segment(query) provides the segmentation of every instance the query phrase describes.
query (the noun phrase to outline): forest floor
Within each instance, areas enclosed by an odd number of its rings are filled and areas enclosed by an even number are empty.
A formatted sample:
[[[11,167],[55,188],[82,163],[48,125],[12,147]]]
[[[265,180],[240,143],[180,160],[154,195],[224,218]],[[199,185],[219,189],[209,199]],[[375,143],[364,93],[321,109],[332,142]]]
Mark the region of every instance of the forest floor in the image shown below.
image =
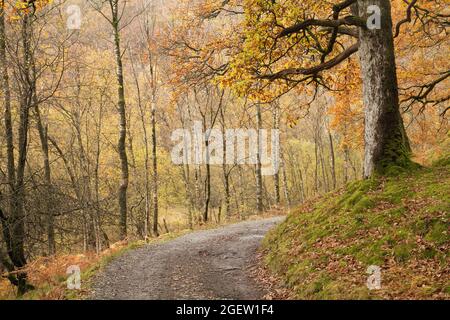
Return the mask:
[[[111,262],[99,273],[93,278],[90,299],[239,299],[262,299],[268,293],[265,287],[252,276],[257,266],[257,250],[266,233],[276,225],[282,222],[283,217],[275,217],[268,219],[244,222],[215,229],[193,232],[172,240],[159,244],[148,245],[125,253]]]

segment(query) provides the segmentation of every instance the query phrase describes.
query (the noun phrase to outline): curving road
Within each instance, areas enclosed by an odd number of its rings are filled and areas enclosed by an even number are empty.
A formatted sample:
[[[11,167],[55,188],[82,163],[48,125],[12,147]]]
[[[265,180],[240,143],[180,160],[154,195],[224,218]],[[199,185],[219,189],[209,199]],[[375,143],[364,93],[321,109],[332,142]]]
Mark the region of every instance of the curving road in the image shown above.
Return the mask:
[[[265,291],[250,276],[249,269],[255,265],[256,251],[264,235],[273,227],[285,218],[279,217],[262,220],[245,222],[227,226],[218,229],[194,232],[161,244],[150,245],[128,252],[111,262],[94,280],[91,299],[217,299],[254,300],[263,298]]]

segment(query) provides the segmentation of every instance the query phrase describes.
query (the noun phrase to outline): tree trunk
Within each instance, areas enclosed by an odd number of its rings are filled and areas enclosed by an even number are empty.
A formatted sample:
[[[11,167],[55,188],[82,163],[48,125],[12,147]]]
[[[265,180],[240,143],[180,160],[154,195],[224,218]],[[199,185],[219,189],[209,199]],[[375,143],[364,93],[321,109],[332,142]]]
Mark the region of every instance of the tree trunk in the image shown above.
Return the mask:
[[[280,176],[279,171],[276,171],[274,175],[274,182],[275,200],[275,204],[278,206],[280,203]],[[275,130],[279,130],[280,125],[279,112],[279,107],[278,103],[275,103],[273,107],[273,125]]]
[[[325,192],[329,192],[329,180],[327,171],[325,167],[324,155],[324,151],[322,139],[320,137],[319,143],[320,157],[320,161],[322,174],[322,178]]]
[[[54,255],[56,252],[56,247],[54,225],[54,219],[52,199],[53,199],[52,188],[51,175],[51,171],[49,157],[49,153],[48,140],[47,136],[48,128],[44,127],[41,117],[39,108],[36,104],[35,106],[36,122],[41,144],[41,148],[44,161],[44,179],[46,196],[44,198],[46,215],[47,219],[47,226],[48,255]]]
[[[119,24],[120,20],[119,13],[119,0],[110,0],[112,16],[112,24],[114,36],[114,51],[116,62],[116,73],[118,88],[118,109],[120,120],[120,130],[118,144],[118,149],[121,166],[121,180],[118,194],[120,213],[120,237],[123,241],[127,236],[127,193],[129,178],[129,174],[128,161],[126,147],[127,124],[126,113],[126,106],[124,86],[122,57],[120,41],[120,31]]]
[[[7,153],[7,168],[8,190],[7,196],[8,202],[7,206],[10,213],[12,213],[14,209],[13,202],[12,200],[15,194],[15,185],[16,181],[15,176],[15,163],[14,156],[13,133],[11,110],[11,97],[9,83],[8,65],[6,55],[6,37],[4,13],[4,2],[2,2],[0,8],[0,66],[2,75],[1,78],[1,91],[3,92],[4,114],[4,122]],[[10,272],[14,271],[15,267],[10,260],[11,254],[11,236],[9,232],[9,223],[8,219],[0,207],[0,218],[2,231],[4,240],[6,242],[7,252],[4,252],[2,244],[0,244],[0,263]],[[13,285],[17,285],[17,278],[14,276],[9,276],[8,278]]]
[[[236,207],[239,219],[242,219],[243,215],[242,208],[246,208],[244,206],[245,198],[244,200],[245,190],[245,186],[242,166],[238,166],[237,168],[238,172],[238,183],[240,187],[239,190],[239,201],[237,195],[235,191],[236,197],[235,196],[236,201]]]
[[[263,213],[263,192],[262,188],[263,188],[262,184],[261,157],[261,144],[262,146],[261,139],[260,131],[262,128],[262,121],[261,108],[260,104],[256,104],[257,127],[257,160],[255,172],[256,178],[256,204],[258,213]]]
[[[0,217],[3,236],[6,246],[7,255],[2,253],[0,258],[3,265],[11,272],[26,265],[23,247],[24,236],[23,201],[23,191],[17,191],[18,186],[23,189],[23,173],[20,177],[20,183],[17,182],[15,167],[13,131],[11,112],[11,97],[9,83],[8,64],[6,56],[6,37],[4,13],[4,4],[2,1],[0,9],[0,59],[2,75],[1,78],[1,88],[3,93],[5,130],[7,154],[8,201],[8,206],[9,216],[7,217],[0,208]],[[24,157],[26,160],[26,140],[28,124],[28,109],[23,103],[23,98],[20,109],[20,119],[19,138],[21,143],[19,153],[20,164],[21,168],[24,166]],[[27,37],[23,38],[24,49],[24,70],[29,78],[29,62],[28,21],[26,16],[23,22],[23,31],[22,35]],[[17,286],[19,295],[23,294],[27,290],[26,277],[26,273],[20,272],[16,275],[11,275],[8,278],[13,285]],[[22,199],[18,197],[22,194]]]
[[[211,172],[210,157],[209,140],[210,136],[208,134],[205,138],[205,145],[206,163],[206,167],[205,188],[205,200],[203,216],[203,220],[205,223],[208,221],[209,215],[209,207],[211,196]],[[204,132],[206,132],[206,122],[204,118],[203,125]]]
[[[186,195],[186,199],[188,208],[188,225],[190,229],[193,229],[193,215],[194,207],[192,193],[190,186],[190,169],[189,164],[186,163],[186,164],[181,167],[182,175],[184,183]]]
[[[300,167],[300,163],[298,162],[297,161],[298,165],[298,172],[300,180],[300,188],[299,192],[301,201],[304,202],[306,197],[305,192],[305,182],[303,176],[302,168]]]
[[[9,244],[8,251],[11,260],[16,268],[21,269],[26,265],[26,261],[24,249],[25,227],[25,214],[24,210],[25,192],[25,186],[24,179],[28,147],[29,111],[32,101],[34,93],[32,84],[34,81],[31,71],[32,52],[31,47],[31,21],[27,15],[24,15],[22,23],[23,60],[22,71],[23,80],[22,84],[19,111],[18,150],[18,159],[16,173],[16,183],[14,187],[14,193],[12,196],[12,203],[10,215],[7,222],[9,234]],[[18,294],[22,295],[28,290],[27,275],[25,272],[17,272],[17,280]]]
[[[103,118],[103,103],[101,103],[99,107],[98,120],[96,128],[96,151],[95,155],[94,178],[95,199],[96,223],[96,244],[97,242],[96,250],[98,254],[101,251],[104,245],[109,248],[108,240],[106,234],[102,228],[101,210],[100,203],[100,185],[99,172],[101,149],[101,137]]]
[[[374,174],[386,174],[391,166],[406,167],[410,164],[410,147],[399,108],[398,88],[392,28],[391,6],[389,0],[358,0],[358,10],[361,17],[367,18],[367,7],[376,4],[381,10],[381,28],[372,30],[361,29],[359,37],[360,41],[359,55],[361,67],[361,74],[363,82],[363,96],[365,111],[365,145],[364,176],[368,178]]]
[[[8,64],[6,54],[6,37],[4,13],[3,2],[0,8],[0,61],[2,74],[1,79],[1,90],[3,93],[4,109],[4,120],[7,154],[7,174],[9,190],[8,191],[8,198],[11,199],[14,193],[15,177],[15,163],[14,156],[13,133],[11,110],[11,97],[9,81]],[[9,210],[10,212],[12,203],[10,201],[9,206]]]
[[[94,251],[97,247],[96,241],[95,222],[94,213],[92,212],[91,203],[92,199],[90,185],[90,160],[86,150],[90,144],[87,140],[85,149],[83,139],[82,125],[81,123],[83,115],[77,110],[73,115],[73,124],[79,149],[78,151],[80,171],[81,178],[77,181],[76,181],[74,186],[77,190],[77,198],[83,215],[85,231],[84,235],[85,237],[85,251]],[[86,133],[86,137],[88,137],[87,132]]]
[[[350,165],[350,158],[349,149],[346,145],[344,148],[344,185],[346,185],[349,179],[349,173],[348,173]]]
[[[283,185],[285,198],[287,207],[290,208],[291,204],[289,193],[289,189],[288,184],[286,171],[284,158],[283,156],[280,160],[280,165],[283,176]]]
[[[194,201],[193,192],[191,187],[190,178],[190,168],[189,161],[187,161],[187,156],[185,153],[185,160],[183,166],[180,168],[183,179],[186,195],[186,200],[188,208],[188,225],[190,229],[193,229],[193,217],[195,209],[195,205]],[[182,125],[183,131],[186,127],[185,123],[186,123],[183,112],[180,111],[180,120]]]
[[[133,70],[134,78],[136,86],[138,99],[138,107],[139,107],[141,123],[143,132],[144,152],[144,163],[145,197],[145,203],[144,232],[144,239],[147,239],[149,231],[150,225],[150,181],[149,154],[148,139],[147,128],[145,118],[145,111],[142,105],[140,90],[139,82],[133,66]]]
[[[153,181],[152,185],[153,187],[152,191],[153,201],[153,232],[155,236],[159,236],[158,227],[158,209],[159,211],[158,202],[158,179],[157,156],[157,150],[156,127],[156,107],[154,101],[152,101],[151,114],[152,135],[151,140],[152,138],[152,166],[153,164],[152,171],[152,175]]]
[[[334,145],[332,136],[330,131],[328,131],[329,140],[330,148],[331,166],[331,171],[333,187],[333,190],[336,189],[337,185],[336,173],[335,156]]]
[[[315,130],[314,137],[314,143],[315,161],[314,182],[314,187],[315,193],[318,193],[319,191],[319,181],[318,174],[319,166],[318,147],[318,142],[317,133]]]
[[[228,167],[226,160],[227,148],[226,134],[224,108],[221,108],[220,113],[221,113],[222,139],[223,149],[222,148],[223,155],[223,162],[222,167],[223,177],[224,189],[225,195],[224,194],[225,209],[224,207],[225,213],[225,218],[228,219],[230,218],[230,185]]]

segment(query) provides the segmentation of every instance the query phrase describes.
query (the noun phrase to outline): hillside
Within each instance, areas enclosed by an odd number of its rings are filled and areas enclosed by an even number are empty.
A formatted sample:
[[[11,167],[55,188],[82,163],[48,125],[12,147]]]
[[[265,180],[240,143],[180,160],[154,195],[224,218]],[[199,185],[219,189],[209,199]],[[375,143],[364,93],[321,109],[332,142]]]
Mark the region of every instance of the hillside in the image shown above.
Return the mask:
[[[450,299],[449,235],[450,201],[450,162],[448,158],[438,162],[431,168],[421,168],[407,174],[403,173],[394,177],[374,179],[352,183],[339,192],[329,194],[313,203],[307,204],[293,211],[282,225],[269,233],[264,242],[265,260],[269,268],[281,277],[296,299]],[[381,289],[369,291],[365,283],[369,275],[365,272],[370,265],[381,266]]]

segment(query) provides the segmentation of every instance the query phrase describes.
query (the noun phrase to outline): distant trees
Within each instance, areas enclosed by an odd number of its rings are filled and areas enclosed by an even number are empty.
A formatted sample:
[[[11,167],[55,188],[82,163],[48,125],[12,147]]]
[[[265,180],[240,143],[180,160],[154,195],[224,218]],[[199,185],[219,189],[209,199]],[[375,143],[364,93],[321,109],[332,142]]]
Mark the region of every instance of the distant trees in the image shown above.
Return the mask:
[[[4,137],[6,137],[7,163],[6,167],[7,187],[6,194],[5,209],[0,210],[0,218],[2,226],[2,233],[6,248],[7,257],[1,252],[4,266],[11,272],[18,270],[16,274],[8,276],[11,282],[17,286],[19,294],[23,294],[32,287],[27,282],[27,274],[21,270],[27,263],[25,248],[25,226],[26,212],[25,206],[26,170],[29,145],[30,114],[32,109],[39,111],[40,98],[44,100],[49,97],[38,97],[37,82],[43,69],[37,69],[35,48],[37,41],[34,37],[36,6],[26,4],[20,7],[16,14],[18,22],[14,26],[14,31],[17,36],[14,45],[7,46],[8,32],[5,21],[7,8],[4,1],[2,1],[0,15],[0,61],[2,73],[1,89],[4,94],[3,104],[4,108]],[[10,71],[14,74],[15,84],[14,88],[18,106],[16,111],[19,118],[17,126],[17,140],[15,136],[12,115],[13,104],[9,76]],[[47,212],[47,226],[49,243],[53,241],[52,212]],[[15,61],[8,60],[7,49],[14,51]],[[46,185],[49,189],[51,183],[48,170],[46,172],[47,181]],[[45,135],[41,126],[42,139],[45,140]],[[43,151],[47,145],[44,140]],[[46,5],[45,1],[37,4]],[[12,61],[15,68],[10,68]],[[48,249],[53,250],[52,243]],[[48,164],[44,167],[49,170]]]

